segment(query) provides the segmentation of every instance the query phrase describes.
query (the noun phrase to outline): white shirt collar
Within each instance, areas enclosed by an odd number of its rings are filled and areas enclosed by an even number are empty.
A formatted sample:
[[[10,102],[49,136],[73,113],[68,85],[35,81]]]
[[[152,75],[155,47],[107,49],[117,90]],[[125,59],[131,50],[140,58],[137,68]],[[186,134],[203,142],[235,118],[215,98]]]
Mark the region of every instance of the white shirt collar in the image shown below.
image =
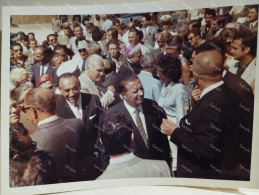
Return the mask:
[[[77,103],[78,104],[78,108],[81,109],[82,108],[81,95],[81,93],[79,97],[79,98],[76,103]],[[75,104],[75,103],[72,103],[67,100],[66,100],[70,107],[73,106],[74,108]]]
[[[255,26],[258,21],[257,19],[256,21],[252,22],[250,22],[250,26],[253,25],[253,28]]]
[[[212,90],[218,87],[224,83],[225,82],[221,81],[219,82],[218,82],[210,86],[203,90],[201,94],[200,99],[206,94]]]
[[[128,161],[134,158],[134,156],[133,152],[131,153],[126,155],[122,157],[115,158],[111,158],[110,160],[110,164],[114,164],[121,163]]]
[[[124,98],[124,104],[126,108],[130,113],[131,115],[134,114],[135,114],[135,109],[137,109],[133,107],[128,104]],[[143,111],[142,105],[141,105],[136,108],[138,108],[140,112],[144,112]]]
[[[57,120],[59,117],[56,115],[54,115],[41,121],[37,124],[37,126],[50,122]]]

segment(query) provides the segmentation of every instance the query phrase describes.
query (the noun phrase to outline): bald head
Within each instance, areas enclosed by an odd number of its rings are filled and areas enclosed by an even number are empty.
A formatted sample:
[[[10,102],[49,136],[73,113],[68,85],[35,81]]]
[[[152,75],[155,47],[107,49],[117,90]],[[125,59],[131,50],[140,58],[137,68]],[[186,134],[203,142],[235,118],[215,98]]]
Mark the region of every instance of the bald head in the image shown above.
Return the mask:
[[[223,57],[219,51],[217,50],[213,50],[209,51],[206,51],[199,53],[196,57],[193,62],[193,70],[199,74],[199,75],[203,75],[211,77],[215,77],[221,75],[224,69]]]
[[[49,89],[41,88],[34,88],[30,90],[29,90],[25,98],[25,103],[27,107],[31,107],[40,112],[50,113],[54,113],[56,104],[54,95]]]

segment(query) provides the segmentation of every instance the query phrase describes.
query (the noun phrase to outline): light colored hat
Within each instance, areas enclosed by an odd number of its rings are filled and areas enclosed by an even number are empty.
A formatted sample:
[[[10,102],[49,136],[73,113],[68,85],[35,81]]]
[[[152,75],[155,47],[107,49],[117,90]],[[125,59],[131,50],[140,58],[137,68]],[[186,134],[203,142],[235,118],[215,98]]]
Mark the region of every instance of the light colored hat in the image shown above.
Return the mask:
[[[86,49],[87,45],[87,42],[84,40],[78,42],[78,47],[77,45],[78,49]]]
[[[74,73],[74,72],[77,68],[77,66],[75,62],[71,60],[67,61],[61,64],[59,68],[58,68],[56,73],[59,78],[62,74],[67,73]]]
[[[163,15],[160,17],[160,21],[163,22],[172,22],[172,18],[173,19],[171,15]]]

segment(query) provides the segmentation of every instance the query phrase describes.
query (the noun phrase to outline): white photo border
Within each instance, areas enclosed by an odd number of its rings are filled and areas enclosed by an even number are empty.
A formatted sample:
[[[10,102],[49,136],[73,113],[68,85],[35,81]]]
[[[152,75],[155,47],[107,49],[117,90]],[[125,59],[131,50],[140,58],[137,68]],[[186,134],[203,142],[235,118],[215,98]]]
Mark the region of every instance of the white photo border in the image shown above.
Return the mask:
[[[257,78],[255,85],[254,124],[253,133],[252,156],[250,177],[250,181],[214,180],[206,179],[166,178],[123,179],[79,182],[56,184],[14,188],[9,187],[9,129],[9,84],[10,77],[9,70],[9,55],[10,41],[10,15],[59,15],[88,14],[100,14],[123,13],[128,13],[157,12],[189,9],[226,6],[258,4],[258,0],[251,0],[248,2],[244,0],[217,0],[217,2],[205,0],[184,0],[178,1],[168,0],[166,1],[153,1],[141,3],[103,4],[99,4],[83,6],[77,6],[70,4],[66,4],[62,6],[46,6],[42,5],[36,6],[9,6],[3,7],[2,26],[2,42],[1,97],[1,190],[2,194],[40,194],[51,193],[66,191],[71,191],[87,189],[100,189],[112,187],[159,185],[189,186],[215,188],[225,188],[240,189],[244,188],[255,189],[259,188],[259,170],[257,166],[259,162],[258,147],[259,149],[259,132],[256,127],[259,127],[259,88],[259,81]],[[259,78],[259,67],[256,70],[256,77]],[[258,54],[258,44],[257,42],[257,54]],[[257,56],[257,62],[259,62],[259,57]]]

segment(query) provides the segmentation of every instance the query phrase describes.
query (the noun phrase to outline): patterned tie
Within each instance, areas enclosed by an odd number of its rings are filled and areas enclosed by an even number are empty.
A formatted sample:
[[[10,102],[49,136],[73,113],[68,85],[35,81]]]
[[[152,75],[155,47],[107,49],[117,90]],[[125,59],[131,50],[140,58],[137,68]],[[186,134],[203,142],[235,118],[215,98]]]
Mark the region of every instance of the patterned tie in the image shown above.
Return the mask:
[[[79,110],[79,105],[75,102],[74,106],[75,108],[75,113],[74,113],[77,119],[78,118],[82,120],[82,116]]]
[[[139,109],[136,108],[135,110],[135,114],[136,124],[142,138],[144,142],[147,149],[148,149],[148,142],[146,134],[144,129],[143,124],[139,115]]]
[[[95,86],[98,92],[99,98],[102,98],[103,95],[102,94],[100,87],[98,83],[96,83]]]
[[[41,76],[44,75],[44,66],[42,66]]]

